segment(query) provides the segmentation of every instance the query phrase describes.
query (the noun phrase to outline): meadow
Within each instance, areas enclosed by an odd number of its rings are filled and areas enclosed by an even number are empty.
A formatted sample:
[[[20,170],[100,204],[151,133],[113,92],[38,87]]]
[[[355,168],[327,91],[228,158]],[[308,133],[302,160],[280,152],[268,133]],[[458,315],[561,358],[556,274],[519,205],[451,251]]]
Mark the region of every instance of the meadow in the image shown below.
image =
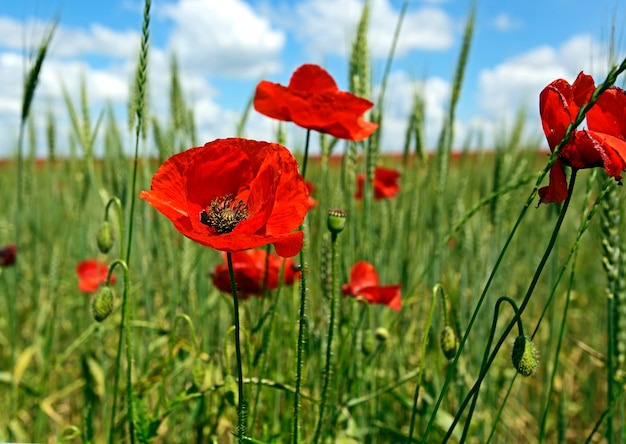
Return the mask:
[[[424,145],[424,104],[419,95],[407,120],[404,153],[383,154],[376,133],[357,141],[300,128],[320,140],[321,154],[310,157],[307,146],[291,146],[281,122],[275,140],[293,152],[315,199],[293,231],[303,231],[303,249],[270,271],[271,242],[259,248],[265,260],[253,284],[237,281],[236,298],[227,289],[235,274],[226,254],[188,238],[138,193],[150,189],[154,174],[169,157],[209,141],[197,141],[191,108],[182,93],[175,64],[172,69],[170,116],[164,121],[151,117],[145,85],[149,53],[150,4],[147,0],[128,129],[121,127],[111,109],[92,116],[84,88],[81,103],[66,102],[73,126],[70,135],[58,135],[53,115],[45,117],[30,105],[54,30],[42,43],[25,79],[22,124],[15,157],[0,164],[0,194],[5,207],[0,217],[0,246],[16,245],[15,262],[0,248],[0,401],[0,441],[60,443],[233,443],[407,443],[411,442],[530,443],[626,442],[624,407],[624,369],[626,353],[626,295],[623,227],[624,191],[600,164],[568,169],[569,189],[561,202],[539,204],[538,190],[547,184],[556,161],[569,153],[567,140],[585,116],[619,78],[626,64],[615,65],[594,91],[551,154],[543,141],[523,138],[524,114],[487,149],[470,140],[453,146],[454,116],[471,47],[474,16],[469,14],[448,114],[437,148],[429,152]],[[366,119],[384,127],[384,110],[375,106],[383,97],[371,95],[366,39],[366,6],[350,59],[351,92],[375,103]],[[374,266],[380,279],[360,292],[351,281],[351,270],[361,260]],[[47,158],[36,159],[34,120],[48,118]],[[78,264],[94,260],[105,264],[104,272],[91,267],[87,277],[77,274]],[[397,172],[387,184],[376,176],[381,167]],[[70,140],[70,156],[58,158],[60,140]],[[244,135],[247,109],[233,138]],[[375,299],[399,291],[402,300]],[[216,287],[217,275],[227,280],[226,289]],[[103,146],[103,157],[93,155],[96,145]],[[142,156],[147,144],[157,156]],[[129,132],[137,145],[126,147]]]

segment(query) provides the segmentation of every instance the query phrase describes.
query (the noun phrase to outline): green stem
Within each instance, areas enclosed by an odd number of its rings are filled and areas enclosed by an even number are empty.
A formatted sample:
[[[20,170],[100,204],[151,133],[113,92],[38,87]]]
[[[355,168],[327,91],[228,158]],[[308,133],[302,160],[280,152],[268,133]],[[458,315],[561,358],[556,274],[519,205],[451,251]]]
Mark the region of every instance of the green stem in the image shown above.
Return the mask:
[[[419,398],[419,393],[423,374],[427,343],[430,330],[435,311],[437,294],[441,292],[443,300],[446,301],[445,293],[441,284],[436,284],[433,288],[431,306],[425,330],[423,336],[421,347],[420,364],[420,370],[414,394],[413,404],[408,437],[406,443],[413,443],[413,435],[415,422],[415,418],[417,411],[417,406]]]
[[[324,375],[319,411],[319,415],[315,435],[313,442],[317,444],[322,434],[326,404],[328,400],[328,389],[333,373],[333,339],[336,328],[336,317],[339,299],[337,294],[338,292],[337,277],[338,273],[337,254],[337,233],[331,233],[331,271],[332,276],[329,324],[328,329],[328,339],[326,351]]]
[[[240,441],[242,441],[246,434],[246,410],[244,390],[243,372],[242,363],[240,337],[240,326],[239,311],[237,287],[235,278],[231,252],[227,252],[227,259],[231,284],[233,298],[234,310],[235,342],[235,347],[237,364],[238,380],[238,425],[237,436]]]
[[[563,221],[571,200],[576,177],[577,169],[572,169],[572,172],[568,189],[568,194],[548,244],[532,279],[526,294],[517,312],[506,327],[489,358],[481,368],[481,371],[474,385],[461,404],[456,415],[455,420],[448,430],[442,442],[447,442],[451,435],[457,422],[469,401],[478,390],[497,354],[499,350],[505,341],[507,336],[514,326],[519,320],[529,302],[536,285],[553,248],[557,238]]]
[[[302,381],[302,367],[303,361],[304,339],[306,332],[307,321],[306,310],[307,291],[306,276],[307,272],[304,255],[304,244],[299,253],[301,271],[300,294],[299,321],[297,347],[296,367],[295,388],[293,410],[292,444],[297,444],[299,439],[299,418],[300,400]],[[310,130],[307,130],[307,134],[305,146],[305,152],[302,167],[302,177],[305,179],[308,157],[310,138]],[[303,224],[299,229],[303,231]]]

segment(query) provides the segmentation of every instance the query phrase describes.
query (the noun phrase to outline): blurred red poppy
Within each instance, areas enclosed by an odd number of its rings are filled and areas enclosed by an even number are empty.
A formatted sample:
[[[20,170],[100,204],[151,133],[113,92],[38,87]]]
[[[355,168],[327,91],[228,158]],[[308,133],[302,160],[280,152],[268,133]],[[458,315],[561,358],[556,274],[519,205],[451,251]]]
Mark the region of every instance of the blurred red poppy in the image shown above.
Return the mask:
[[[13,265],[15,263],[17,250],[15,244],[11,244],[4,247],[0,248],[0,266],[4,267]]]
[[[401,307],[401,294],[400,285],[393,285],[379,286],[379,277],[373,265],[365,261],[360,261],[355,264],[351,270],[350,277],[350,284],[343,284],[343,294],[358,297],[362,297],[370,303],[387,305],[390,308],[396,311],[400,311]]]
[[[81,261],[77,266],[76,270],[79,280],[78,285],[81,292],[89,293],[97,291],[102,284],[106,283],[107,275],[109,269],[107,265],[95,259],[88,259],[90,260]],[[110,284],[114,284],[116,281],[115,275],[111,275]]]
[[[283,121],[293,121],[297,126],[329,134],[338,138],[356,141],[364,140],[368,137],[378,128],[377,124],[363,119],[362,115],[374,105],[371,101],[354,95],[350,92],[340,91],[336,83],[329,73],[319,66],[312,64],[304,64],[294,72],[287,87],[267,81],[261,81],[257,86],[253,103],[255,108],[258,112],[271,118]]]
[[[288,150],[281,145],[238,138],[214,140],[201,147],[192,148],[171,157],[163,163],[153,177],[150,191],[141,191],[139,196],[147,201],[168,218],[179,232],[198,243],[226,252],[234,252],[273,244],[279,256],[292,257],[302,249],[303,231],[295,231],[301,224],[308,209],[308,192],[303,179],[298,172],[297,162]]]
[[[266,284],[268,290],[276,290],[279,286],[279,278],[284,259],[270,253],[268,258],[264,250],[236,251],[231,255],[239,299],[247,299],[249,295],[262,296],[264,291],[264,282],[266,278],[266,263],[267,265],[267,279]],[[232,293],[232,289],[227,262],[216,267],[212,276],[213,284],[223,292]],[[284,284],[291,285],[300,274],[292,258],[285,258],[283,280]],[[224,261],[228,260],[224,254]]]
[[[374,178],[373,182],[374,196],[375,200],[388,199],[395,197],[400,188],[398,181],[400,173],[395,170],[382,167],[375,167]],[[355,196],[356,199],[362,199],[363,195],[363,190],[365,179],[365,175],[361,173],[357,177],[357,190]]]
[[[587,129],[574,131],[566,145],[560,151],[557,160],[551,169],[549,186],[539,189],[539,195],[542,203],[563,202],[567,197],[567,185],[563,165],[577,169],[603,167],[607,173],[621,183],[621,173],[626,167],[626,94],[621,88],[611,87],[602,93],[597,102],[586,114]],[[592,77],[581,72],[572,85],[562,79],[554,80],[540,93],[540,111],[544,132],[552,151],[561,141],[565,134],[567,126],[574,121],[579,110],[590,98],[595,88]]]
[[[317,206],[317,200],[312,197],[313,192],[315,187],[314,186],[311,182],[307,181],[305,181],[306,186],[309,193],[308,202],[308,209],[311,209]]]

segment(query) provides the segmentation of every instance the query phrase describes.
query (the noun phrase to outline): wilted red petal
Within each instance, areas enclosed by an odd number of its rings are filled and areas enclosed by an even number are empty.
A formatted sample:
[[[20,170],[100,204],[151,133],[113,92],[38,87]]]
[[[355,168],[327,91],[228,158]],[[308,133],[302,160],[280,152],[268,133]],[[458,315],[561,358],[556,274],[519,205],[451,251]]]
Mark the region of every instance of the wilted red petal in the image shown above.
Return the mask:
[[[538,190],[541,203],[561,203],[567,198],[568,194],[567,184],[565,174],[561,163],[558,158],[550,170],[549,183],[548,187],[543,187]]]
[[[221,251],[232,252],[250,249],[268,244],[274,244],[278,254],[288,257],[297,254],[302,245],[302,233],[291,233],[302,223],[308,208],[308,193],[302,177],[298,173],[296,160],[287,149],[277,144],[238,138],[213,140],[202,147],[192,148],[169,158],[154,175],[150,190],[141,192],[139,196],[147,201],[172,221],[177,230],[194,241]],[[200,214],[207,211],[213,199],[227,197],[244,204],[248,214],[229,232],[217,232],[202,221]]]
[[[17,250],[15,244],[10,244],[0,249],[0,266],[4,267],[13,265],[15,263]]]
[[[78,285],[81,292],[89,293],[97,291],[100,286],[106,282],[109,269],[107,265],[95,259],[89,259],[78,263],[76,270],[79,280]],[[113,285],[116,281],[115,275],[112,275],[109,282]]]
[[[284,121],[291,121],[304,128],[330,134],[338,138],[357,141],[362,140],[370,136],[379,126],[375,123],[365,121],[362,116],[368,110],[372,107],[373,103],[366,99],[358,97],[348,92],[338,90],[336,84],[330,75],[322,68],[316,65],[306,64],[295,70],[288,87],[262,80],[257,86],[253,102],[254,108],[260,113],[272,118]]]

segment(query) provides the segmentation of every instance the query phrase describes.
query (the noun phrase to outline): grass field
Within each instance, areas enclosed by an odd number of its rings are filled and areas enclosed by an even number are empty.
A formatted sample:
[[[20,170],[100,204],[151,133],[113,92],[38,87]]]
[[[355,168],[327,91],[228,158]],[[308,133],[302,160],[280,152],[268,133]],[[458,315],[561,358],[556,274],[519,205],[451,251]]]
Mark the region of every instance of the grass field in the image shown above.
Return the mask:
[[[237,298],[241,345],[235,341],[233,296],[217,289],[211,278],[224,259],[222,253],[185,238],[170,222],[138,196],[167,157],[195,143],[193,114],[174,87],[170,121],[151,120],[145,93],[149,0],[132,107],[139,154],[149,143],[160,158],[126,157],[125,132],[106,109],[101,121],[89,114],[87,102],[67,105],[73,120],[71,156],[56,160],[54,119],[49,121],[49,159],[35,159],[33,120],[41,117],[29,107],[48,44],[45,40],[25,84],[23,124],[16,157],[0,164],[0,195],[5,207],[0,217],[0,245],[16,244],[17,260],[0,268],[0,401],[0,442],[114,442],[211,443],[246,442],[287,443],[331,442],[344,443],[456,442],[481,443],[626,442],[624,403],[624,361],[626,350],[626,292],[624,281],[624,191],[600,168],[577,170],[575,188],[563,204],[538,204],[537,189],[548,182],[548,172],[556,157],[521,137],[524,117],[489,150],[470,145],[452,150],[454,111],[471,45],[473,15],[468,21],[447,122],[435,152],[425,153],[419,139],[424,127],[418,100],[407,125],[405,153],[382,155],[375,135],[359,143],[320,135],[321,156],[312,157],[278,133],[276,139],[292,150],[313,186],[316,203],[303,221],[304,249],[293,258],[306,279],[265,292],[262,297]],[[364,259],[376,267],[382,285],[401,286],[401,310],[341,295],[341,285],[349,283],[352,266]],[[101,322],[94,320],[94,300],[101,302],[107,290],[80,291],[77,264],[95,258],[110,267],[115,277],[112,313]],[[517,336],[530,337],[540,357],[531,377],[521,377],[511,359]],[[399,192],[392,198],[374,199],[374,165],[399,171]],[[327,228],[328,209],[346,210],[346,229],[333,236]],[[355,48],[351,66],[357,78],[366,78],[362,40]],[[96,240],[106,218],[112,231],[112,250],[101,253]],[[367,177],[362,199],[354,199],[359,173]],[[455,336],[443,354],[440,337],[451,328]],[[626,67],[616,65],[603,85],[610,86]],[[374,109],[369,119],[384,124],[384,110]],[[94,144],[104,145],[104,157],[93,158]],[[531,349],[523,357],[533,361]]]

